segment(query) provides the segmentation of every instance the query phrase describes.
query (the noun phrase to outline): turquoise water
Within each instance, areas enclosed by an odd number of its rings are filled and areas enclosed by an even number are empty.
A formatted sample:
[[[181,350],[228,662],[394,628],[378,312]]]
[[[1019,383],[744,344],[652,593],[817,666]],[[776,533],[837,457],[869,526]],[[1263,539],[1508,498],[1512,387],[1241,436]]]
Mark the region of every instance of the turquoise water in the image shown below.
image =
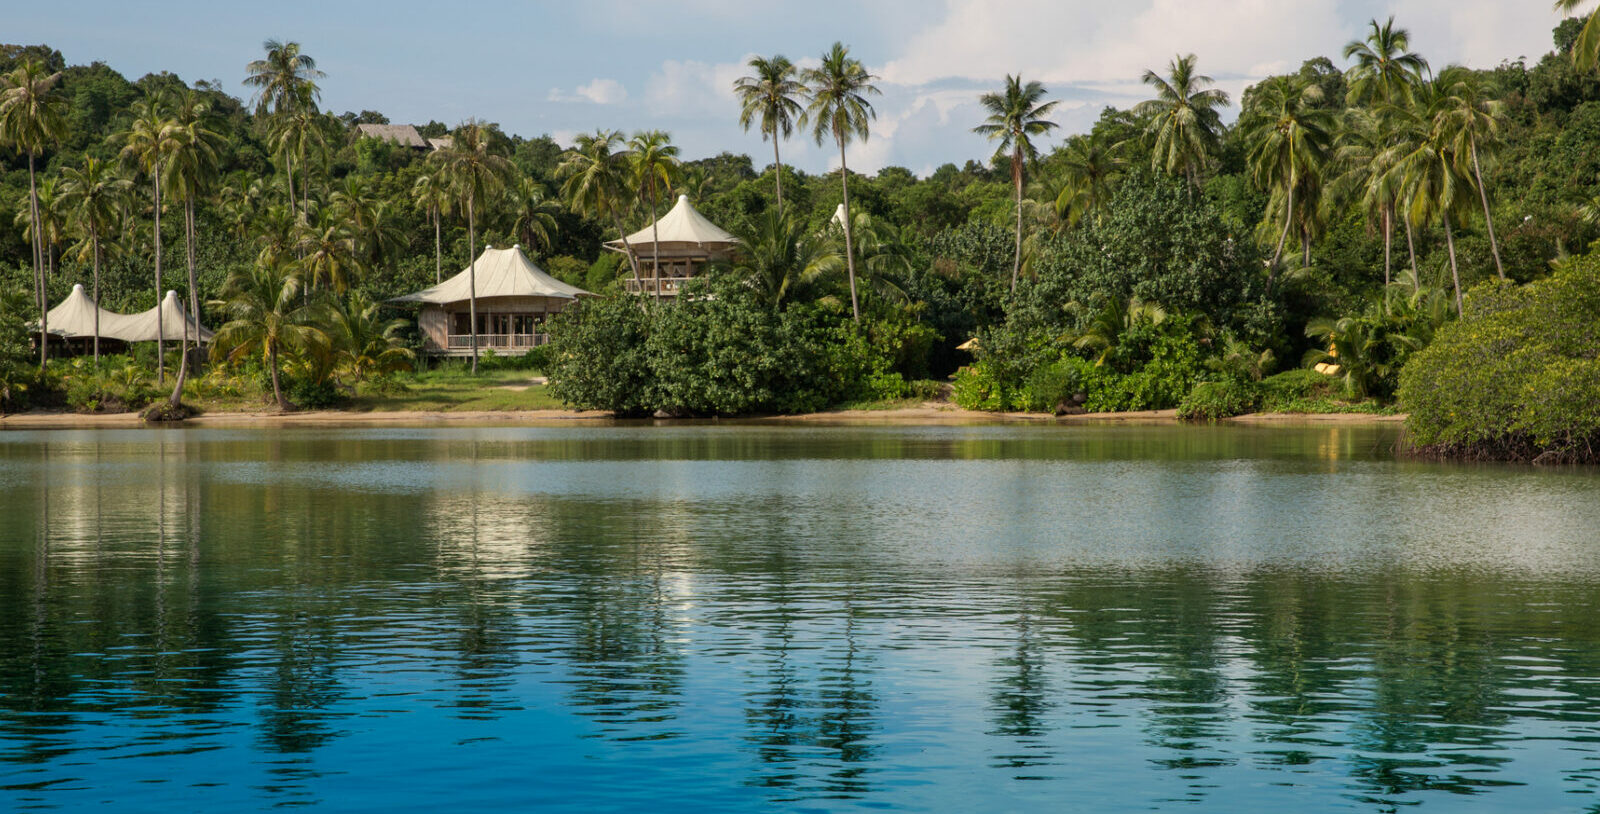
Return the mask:
[[[1395,460],[1391,428],[1030,427],[840,428],[694,426],[682,427],[350,429],[0,432],[0,810],[234,811],[305,805],[319,811],[850,811],[1600,811],[1600,479],[1593,471],[1451,466]]]

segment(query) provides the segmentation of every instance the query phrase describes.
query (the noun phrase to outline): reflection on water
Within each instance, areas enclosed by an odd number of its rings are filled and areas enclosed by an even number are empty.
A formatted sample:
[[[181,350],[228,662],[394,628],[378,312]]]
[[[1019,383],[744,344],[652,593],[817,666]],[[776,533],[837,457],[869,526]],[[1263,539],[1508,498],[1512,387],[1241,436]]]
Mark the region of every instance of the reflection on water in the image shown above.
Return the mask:
[[[1600,482],[1591,471],[1442,466],[1393,460],[1393,431],[1367,428],[745,428],[682,428],[0,432],[0,802],[8,809],[75,809],[110,800],[122,811],[314,805],[334,809],[474,808],[751,810],[775,803],[800,809],[1033,810],[1068,802],[1088,810],[1145,810],[1189,802],[1210,810],[1580,810],[1600,806]]]

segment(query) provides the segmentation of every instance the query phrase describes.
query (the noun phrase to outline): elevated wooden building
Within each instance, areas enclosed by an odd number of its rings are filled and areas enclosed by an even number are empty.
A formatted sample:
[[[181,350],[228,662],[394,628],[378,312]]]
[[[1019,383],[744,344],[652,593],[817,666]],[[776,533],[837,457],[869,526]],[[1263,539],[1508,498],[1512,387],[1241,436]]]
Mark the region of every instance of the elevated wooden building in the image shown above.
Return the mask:
[[[687,196],[680,196],[675,206],[655,223],[621,239],[606,242],[606,249],[626,254],[630,246],[639,264],[640,280],[635,282],[630,272],[626,278],[626,286],[631,292],[665,296],[676,296],[682,284],[703,271],[708,263],[730,260],[739,243],[738,238],[714,224],[692,207]],[[660,268],[656,267],[659,246]]]
[[[476,262],[477,344],[480,351],[492,348],[499,355],[520,355],[549,340],[543,329],[545,320],[588,292],[560,281],[540,269],[521,250],[518,245],[503,250],[486,247]],[[423,303],[416,322],[424,338],[424,353],[439,356],[470,356],[472,352],[471,288],[472,274],[471,266],[439,284],[392,301]]]

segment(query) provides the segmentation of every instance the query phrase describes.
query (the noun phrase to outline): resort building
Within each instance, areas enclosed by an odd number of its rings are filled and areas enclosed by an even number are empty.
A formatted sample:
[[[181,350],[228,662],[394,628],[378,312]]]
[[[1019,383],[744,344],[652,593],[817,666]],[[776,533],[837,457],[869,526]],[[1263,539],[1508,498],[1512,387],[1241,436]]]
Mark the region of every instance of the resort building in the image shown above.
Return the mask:
[[[500,355],[519,355],[549,340],[542,327],[548,316],[559,312],[579,297],[593,294],[555,279],[534,264],[517,245],[504,249],[485,248],[476,263],[477,346],[480,350],[493,348]],[[471,289],[471,266],[439,284],[392,301],[422,303],[416,322],[424,338],[423,353],[439,356],[470,356],[472,352]]]
[[[99,316],[98,329],[102,352],[117,352],[126,343],[162,340],[174,342],[197,338],[201,344],[209,343],[214,333],[187,315],[174,291],[168,291],[159,306],[136,314],[121,314],[101,308],[87,295],[81,285],[74,285],[70,295],[48,312],[48,327],[51,337],[65,341],[67,348],[75,352],[86,353],[92,349],[96,328],[96,312]]]
[[[434,150],[449,149],[453,143],[452,137],[448,136],[429,138],[423,137],[414,125],[370,124],[357,124],[356,129],[358,138],[371,138],[418,150]]]
[[[648,226],[622,239],[606,242],[606,248],[625,254],[630,246],[639,264],[640,281],[636,283],[630,272],[626,278],[626,286],[630,292],[675,297],[684,282],[703,271],[708,263],[729,260],[740,242],[737,238],[710,221],[693,208],[686,196],[680,196],[675,206],[652,226]],[[659,245],[660,268],[656,267],[657,245]]]

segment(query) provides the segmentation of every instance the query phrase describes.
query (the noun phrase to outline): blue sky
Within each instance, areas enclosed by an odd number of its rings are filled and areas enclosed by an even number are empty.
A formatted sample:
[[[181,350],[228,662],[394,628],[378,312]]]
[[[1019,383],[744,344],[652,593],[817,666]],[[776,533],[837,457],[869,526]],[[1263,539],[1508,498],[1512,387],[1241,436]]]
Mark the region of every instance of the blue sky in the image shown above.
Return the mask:
[[[214,78],[243,97],[243,70],[267,37],[298,41],[324,72],[323,107],[335,111],[374,109],[399,122],[490,120],[526,137],[547,133],[566,143],[575,132],[602,128],[669,130],[690,159],[727,151],[750,153],[758,167],[770,161],[770,145],[739,129],[731,85],[750,55],[782,53],[799,62],[843,40],[879,79],[878,121],[869,141],[851,149],[852,170],[900,165],[924,175],[942,163],[988,158],[993,149],[969,129],[981,119],[975,98],[1013,72],[1041,80],[1062,103],[1056,118],[1063,135],[1084,130],[1105,104],[1124,106],[1144,97],[1138,78],[1144,68],[1162,68],[1177,52],[1195,52],[1202,69],[1233,95],[1264,75],[1295,68],[1308,55],[1337,56],[1343,43],[1363,35],[1367,19],[1394,14],[1413,34],[1413,45],[1438,66],[1458,61],[1481,68],[1524,55],[1533,61],[1548,50],[1557,17],[1546,0],[889,0],[778,2],[774,0],[587,0],[577,3],[487,1],[282,2],[267,4],[58,0],[10,10],[4,41],[51,44],[72,63],[104,61],[130,78],[169,69],[189,81]],[[783,145],[786,160],[813,172],[837,163],[836,152],[797,138]]]

